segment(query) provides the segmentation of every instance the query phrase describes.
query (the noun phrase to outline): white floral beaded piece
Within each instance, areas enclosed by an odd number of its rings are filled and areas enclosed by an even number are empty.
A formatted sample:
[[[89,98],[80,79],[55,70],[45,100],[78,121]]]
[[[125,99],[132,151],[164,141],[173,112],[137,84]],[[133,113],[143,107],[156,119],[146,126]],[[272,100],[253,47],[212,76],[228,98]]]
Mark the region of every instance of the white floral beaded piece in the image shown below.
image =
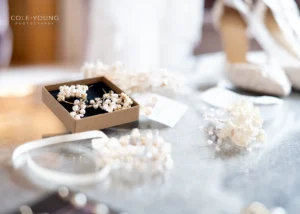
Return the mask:
[[[74,119],[78,120],[82,118],[86,112],[86,107],[87,107],[85,103],[85,101],[79,100],[75,100],[74,103],[74,107],[73,105],[72,110],[74,111],[70,112],[70,114]]]
[[[105,92],[101,98],[95,98],[89,101],[87,99],[87,91],[89,87],[85,85],[77,85],[65,86],[59,86],[59,92],[56,99],[60,102],[64,102],[69,104],[73,104],[72,110],[73,110],[70,114],[73,118],[77,120],[81,119],[85,115],[87,108],[101,109],[108,112],[112,112],[117,110],[126,109],[132,107],[133,101],[129,96],[124,93],[118,94],[111,90],[108,94]],[[80,98],[79,100],[77,99],[72,103],[65,100],[71,98],[75,98],[73,97]]]
[[[111,90],[109,93],[105,93],[102,98],[95,98],[95,100],[91,100],[90,103],[94,108],[94,109],[98,109],[99,108],[104,110],[108,112],[112,112],[117,110],[126,109],[131,107],[133,103],[132,99],[127,95],[124,93],[118,94]]]
[[[178,77],[178,74],[176,75],[164,69],[160,69],[158,72],[142,71],[137,71],[130,69],[123,64],[119,62],[117,62],[111,65],[105,65],[99,60],[94,63],[85,63],[81,69],[84,74],[85,78],[89,78],[93,77],[104,76],[116,83],[121,88],[127,93],[130,94],[137,92],[137,93],[148,92],[150,91],[159,93],[160,92],[178,92],[183,85],[183,77]],[[126,79],[126,81],[123,80]]]
[[[264,143],[266,140],[265,132],[262,128],[263,122],[258,108],[254,107],[252,103],[245,101],[236,102],[232,107],[225,110],[215,109],[212,108],[204,113],[204,119],[208,124],[204,128],[200,128],[207,133],[209,138],[207,141],[208,144],[214,146],[218,152],[224,145],[232,144],[242,148],[246,148],[250,152],[252,146],[258,143]]]
[[[59,92],[57,96],[57,100],[61,102],[61,101],[65,101],[65,99],[72,98],[77,98],[86,99],[87,97],[88,86],[84,85],[79,85],[73,86],[75,85],[68,86],[64,85],[59,87]]]
[[[94,100],[90,100],[90,104],[92,105],[94,109],[98,109],[102,104],[102,99],[100,98],[95,98]]]
[[[95,139],[92,141],[92,145],[98,157],[99,166],[104,167],[102,166],[110,165],[119,168],[130,170],[135,170],[139,172],[161,173],[172,168],[173,166],[173,161],[171,157],[171,144],[164,141],[164,139],[159,135],[158,131],[154,132],[148,131],[142,133],[137,129],[133,129],[130,135],[125,135],[119,138],[120,139],[115,138],[101,139]]]

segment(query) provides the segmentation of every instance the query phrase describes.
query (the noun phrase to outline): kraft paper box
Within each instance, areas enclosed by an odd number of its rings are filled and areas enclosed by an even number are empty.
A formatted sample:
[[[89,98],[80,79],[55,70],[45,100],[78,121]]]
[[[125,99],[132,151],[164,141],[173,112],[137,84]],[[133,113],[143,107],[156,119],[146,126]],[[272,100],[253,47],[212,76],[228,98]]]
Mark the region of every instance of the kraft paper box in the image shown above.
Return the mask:
[[[104,77],[97,77],[93,78],[75,81],[58,83],[58,84],[44,86],[42,89],[42,100],[50,109],[61,121],[72,133],[81,132],[91,130],[97,130],[115,126],[131,122],[138,120],[139,116],[139,107],[138,103],[131,98],[133,100],[133,104],[131,108],[116,111],[109,113],[103,110],[91,108],[88,108],[84,117],[79,120],[76,120],[69,114],[72,110],[72,104],[68,104],[63,102],[58,102],[56,98],[59,91],[59,87],[63,85],[67,85],[67,86],[80,84],[81,85],[86,85],[91,86],[87,92],[88,96],[88,100],[93,99],[96,97],[102,97],[104,91],[108,92],[112,90],[116,93],[120,94],[123,91],[111,82],[111,81]],[[71,98],[67,100],[72,102],[77,98]]]

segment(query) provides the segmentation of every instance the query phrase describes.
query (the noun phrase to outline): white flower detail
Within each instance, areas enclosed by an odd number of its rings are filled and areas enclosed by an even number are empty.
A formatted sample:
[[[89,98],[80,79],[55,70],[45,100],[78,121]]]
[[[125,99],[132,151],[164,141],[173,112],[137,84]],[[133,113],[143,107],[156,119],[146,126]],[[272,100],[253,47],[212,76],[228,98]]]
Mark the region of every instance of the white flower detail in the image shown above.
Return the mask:
[[[159,136],[158,132],[147,131],[142,133],[137,129],[133,129],[131,135],[125,135],[119,138],[109,138],[105,140],[102,139],[98,140],[96,139],[92,141],[92,145],[96,152],[98,156],[99,164],[100,166],[109,165],[116,167],[130,170],[134,169],[141,172],[152,170],[152,173],[163,172],[172,168],[173,166],[173,161],[171,157],[171,144],[166,142],[165,142],[163,138]]]
[[[85,63],[81,69],[85,76],[85,78],[88,78],[100,76],[104,76],[111,80],[123,89],[127,93],[131,94],[137,92],[141,93],[146,91],[163,92],[169,91],[170,92],[177,92],[183,85],[183,77],[178,77],[178,74],[176,75],[164,69],[160,69],[158,72],[142,71],[135,71],[126,67],[123,63],[117,62],[111,65],[105,65],[99,60],[94,63]],[[126,79],[126,81],[123,80]]]
[[[72,98],[76,97],[77,98],[86,99],[87,97],[88,86],[84,85],[79,85],[73,86],[75,85],[68,86],[64,85],[59,87],[59,92],[57,96],[57,99],[59,102],[66,101],[64,100],[72,97]]]
[[[219,110],[211,109],[204,114],[204,120],[209,122],[212,126],[209,128],[204,128],[204,129],[212,139],[207,143],[215,145],[217,150],[223,143],[230,142],[240,147],[246,148],[256,143],[264,143],[266,140],[265,132],[262,128],[263,122],[258,108],[254,107],[252,103],[245,101],[239,101],[232,106],[221,114]]]

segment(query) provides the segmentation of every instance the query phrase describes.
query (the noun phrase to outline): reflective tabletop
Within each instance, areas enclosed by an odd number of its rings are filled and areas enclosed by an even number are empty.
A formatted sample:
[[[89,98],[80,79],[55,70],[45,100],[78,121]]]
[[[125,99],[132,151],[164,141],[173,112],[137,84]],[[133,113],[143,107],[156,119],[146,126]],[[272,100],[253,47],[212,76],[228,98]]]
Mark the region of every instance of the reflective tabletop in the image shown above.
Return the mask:
[[[183,213],[188,214],[203,213],[207,214],[234,213],[240,213],[242,209],[254,201],[262,202],[268,207],[283,207],[289,213],[297,213],[300,206],[300,194],[297,190],[300,186],[300,174],[297,170],[300,166],[300,118],[300,92],[294,92],[288,97],[283,99],[285,103],[263,124],[267,134],[267,142],[263,149],[254,152],[238,151],[226,152],[218,151],[207,145],[205,134],[198,127],[204,124],[201,109],[204,103],[198,98],[202,91],[216,84],[222,77],[213,67],[211,63],[214,59],[222,61],[222,55],[214,54],[199,58],[192,63],[192,72],[188,73],[191,78],[189,82],[191,89],[189,93],[179,94],[173,98],[189,106],[188,110],[174,128],[169,127],[147,119],[113,128],[102,130],[109,136],[118,136],[129,133],[132,128],[138,128],[142,130],[157,129],[166,141],[172,143],[172,155],[174,162],[174,168],[163,175],[150,179],[138,179],[133,182],[123,182],[117,179],[109,179],[96,185],[70,187],[72,190],[85,193],[90,199],[103,202],[119,210],[132,214],[170,213],[175,214]],[[15,133],[20,134],[20,139],[12,132],[23,127],[15,128],[9,124],[17,122],[6,120],[1,125],[1,134],[6,130],[3,126],[10,126],[12,131],[1,137],[1,144],[0,151],[1,157],[0,184],[0,213],[4,213],[23,204],[28,204],[51,191],[56,191],[58,186],[37,178],[26,168],[17,171],[12,169],[9,158],[13,149],[19,144],[48,135],[53,135],[66,132],[65,128],[45,106],[39,102],[27,100],[24,105],[32,109],[34,105],[42,118],[33,120],[33,113],[28,113],[26,122],[19,122],[33,128],[47,119],[52,123],[41,127],[38,134],[21,138],[20,131]],[[96,168],[87,157],[81,154],[82,148],[89,148],[90,140],[77,142],[67,143],[63,145],[50,147],[36,152],[36,160],[61,170],[76,172],[94,171]],[[206,80],[209,75],[214,77]],[[27,126],[22,128],[29,131]],[[207,71],[201,73],[202,69]]]

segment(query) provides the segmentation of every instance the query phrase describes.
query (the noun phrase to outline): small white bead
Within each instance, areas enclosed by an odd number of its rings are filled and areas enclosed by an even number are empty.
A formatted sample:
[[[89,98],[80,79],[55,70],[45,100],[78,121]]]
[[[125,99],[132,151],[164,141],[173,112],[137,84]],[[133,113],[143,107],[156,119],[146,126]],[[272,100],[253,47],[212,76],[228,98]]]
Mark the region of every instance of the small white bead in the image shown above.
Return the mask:
[[[108,104],[104,104],[103,107],[103,109],[108,109]]]
[[[87,112],[83,109],[81,109],[80,112],[80,114],[85,114]]]
[[[74,118],[76,114],[76,112],[70,112],[70,115]]]
[[[90,104],[95,104],[95,101],[94,100],[90,100]]]
[[[58,189],[58,193],[61,198],[65,198],[69,195],[69,191],[68,188],[64,187],[62,187]]]
[[[71,202],[74,206],[80,208],[80,207],[84,207],[86,205],[87,201],[87,199],[85,195],[81,193],[78,193],[72,198]]]
[[[80,115],[75,115],[74,119],[75,118],[77,120],[81,119]]]
[[[75,111],[75,112],[79,110],[79,107],[76,105],[72,107],[73,111]]]
[[[79,105],[80,101],[78,100],[74,100],[74,105]]]
[[[97,214],[107,214],[109,213],[109,209],[107,205],[103,204],[99,204],[95,205],[94,209],[94,213]]]

